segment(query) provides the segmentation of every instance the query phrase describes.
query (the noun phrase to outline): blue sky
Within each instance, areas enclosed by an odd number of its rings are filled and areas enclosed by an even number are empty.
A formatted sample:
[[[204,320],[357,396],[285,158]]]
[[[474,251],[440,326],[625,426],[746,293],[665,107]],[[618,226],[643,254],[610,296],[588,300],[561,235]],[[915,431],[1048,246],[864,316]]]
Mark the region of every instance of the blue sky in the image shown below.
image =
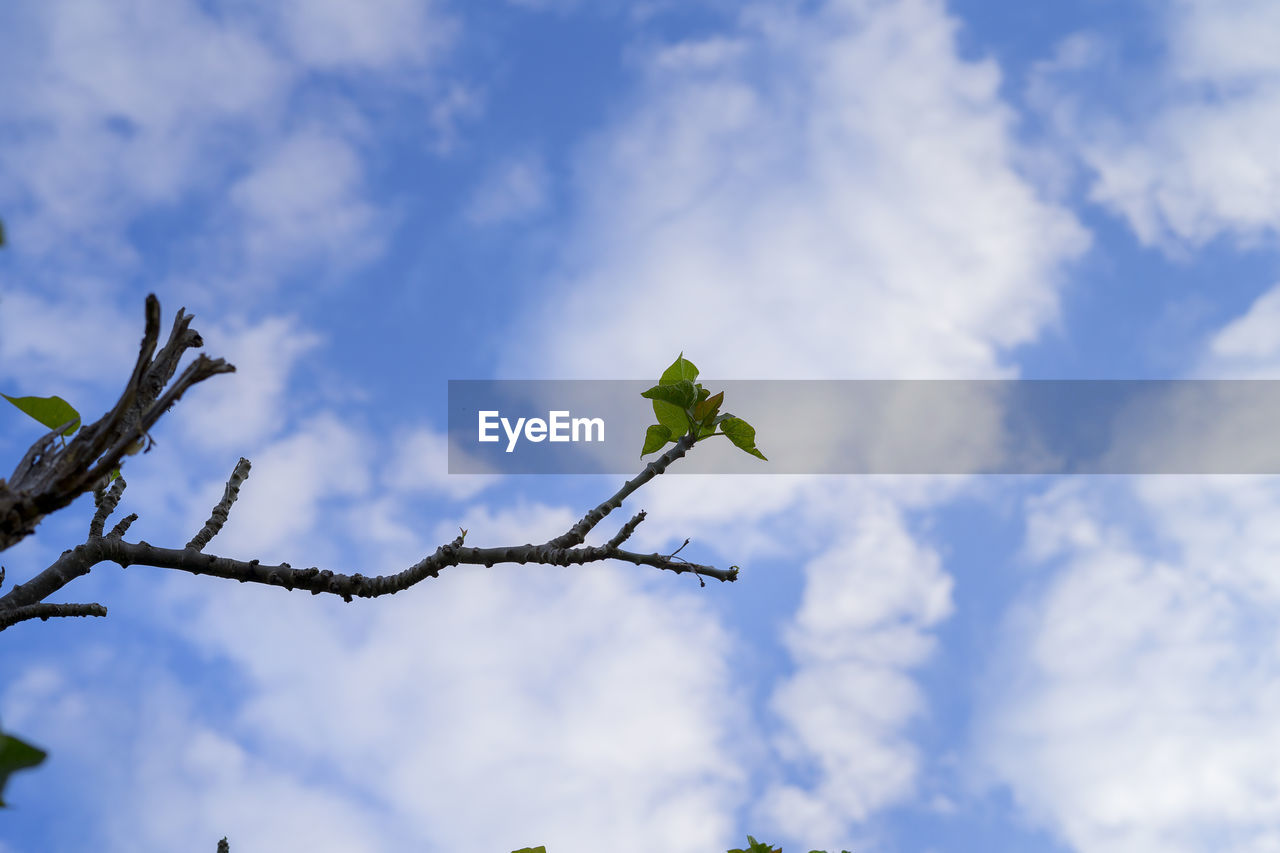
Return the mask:
[[[155,429],[156,449],[127,463],[124,511],[141,514],[130,535],[171,546],[197,530],[241,454],[255,464],[216,553],[354,571],[398,571],[465,528],[477,546],[545,541],[621,485],[612,477],[449,477],[444,444],[448,379],[652,379],[683,349],[708,379],[1275,378],[1280,364],[1278,6],[1259,0],[1147,2],[772,2],[563,0],[316,2],[19,0],[0,7],[0,207],[12,245],[0,255],[0,383],[7,394],[60,394],[94,416],[112,404],[134,361],[146,292],[194,313],[207,350],[239,368],[198,387]],[[395,598],[348,604],[139,567],[100,566],[59,599],[105,603],[107,619],[20,624],[2,636],[0,721],[52,752],[46,766],[12,780],[0,851],[210,849],[225,834],[237,850],[504,852],[535,843],[554,853],[719,852],[753,834],[792,851],[1259,851],[1280,849],[1280,584],[1275,580],[1280,492],[1269,477],[871,477],[733,476],[660,477],[625,505],[649,511],[635,549],[671,549],[690,536],[689,559],[745,569],[738,584],[708,584],[632,566],[456,568]],[[83,499],[3,556],[12,584],[84,538],[91,505]],[[1,415],[0,453],[15,461],[39,431],[16,411]]]

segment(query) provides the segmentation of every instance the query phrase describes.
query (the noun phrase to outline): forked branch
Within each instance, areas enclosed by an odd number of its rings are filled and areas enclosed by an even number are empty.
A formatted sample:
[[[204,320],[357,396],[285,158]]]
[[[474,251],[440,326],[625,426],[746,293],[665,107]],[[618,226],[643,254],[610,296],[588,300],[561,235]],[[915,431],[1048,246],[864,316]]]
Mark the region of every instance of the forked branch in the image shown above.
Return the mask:
[[[584,546],[586,536],[624,500],[684,455],[696,440],[688,434],[564,533],[543,543],[483,548],[463,546],[467,530],[405,570],[387,575],[344,574],[326,570],[239,560],[203,552],[226,523],[251,467],[248,460],[240,458],[208,520],[181,549],[161,548],[143,541],[129,542],[123,538],[137,514],[126,515],[104,536],[105,527],[121,501],[126,485],[121,476],[105,488],[106,478],[133,443],[142,438],[187,388],[216,374],[235,371],[231,364],[201,355],[170,385],[182,353],[203,343],[189,325],[192,316],[179,311],[167,343],[157,354],[160,308],[154,296],[147,297],[146,330],[135,369],[114,409],[63,445],[60,426],[34,443],[7,483],[0,481],[0,551],[30,534],[43,516],[66,506],[85,491],[94,490],[95,506],[86,541],[67,551],[27,583],[14,586],[0,598],[0,630],[29,619],[74,616],[105,616],[106,608],[99,604],[53,604],[45,600],[101,562],[113,562],[123,567],[143,565],[342,597],[345,601],[395,594],[451,566],[537,563],[564,566],[615,560],[698,576],[733,582],[739,571],[691,563],[676,555],[627,551],[621,547],[645,518],[643,510],[633,517],[603,546]]]
[[[180,308],[166,344],[157,352],[161,316],[159,303],[154,295],[147,296],[145,310],[145,331],[133,372],[114,407],[95,423],[83,427],[70,442],[63,442],[62,432],[75,423],[58,426],[35,442],[20,461],[8,481],[0,480],[0,552],[33,533],[41,518],[72,503],[76,498],[103,482],[135,443],[142,439],[165,411],[172,407],[188,388],[217,374],[233,372],[235,367],[221,359],[211,359],[201,353],[171,385],[180,358],[187,350],[204,345],[198,333],[188,327],[193,317]]]

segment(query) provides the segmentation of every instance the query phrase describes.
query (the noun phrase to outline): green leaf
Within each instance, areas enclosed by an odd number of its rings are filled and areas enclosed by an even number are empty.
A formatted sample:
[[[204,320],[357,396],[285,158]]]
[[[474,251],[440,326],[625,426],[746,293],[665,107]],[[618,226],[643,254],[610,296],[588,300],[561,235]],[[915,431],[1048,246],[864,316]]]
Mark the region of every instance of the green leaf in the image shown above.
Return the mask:
[[[660,384],[642,393],[644,397],[652,399],[655,415],[661,425],[666,426],[671,432],[672,436],[682,436],[690,430],[689,419],[684,411],[694,404],[697,394],[696,388],[690,380],[685,379],[670,383]]]
[[[693,383],[688,380],[681,380],[675,383],[657,385],[643,392],[641,396],[657,401],[663,401],[684,408],[693,407],[697,398],[697,390]]]
[[[3,221],[0,219],[0,247],[6,246],[6,239]]]
[[[671,430],[673,436],[681,436],[689,431],[689,422],[684,408],[658,400],[654,400],[653,405],[654,413],[659,422]]]
[[[662,375],[659,381],[660,384],[673,384],[682,380],[694,381],[698,375],[698,369],[688,360],[683,359],[682,352],[673,363]]]
[[[50,429],[56,428],[71,421],[75,421],[61,434],[71,437],[80,427],[80,416],[77,410],[59,396],[43,397],[31,396],[16,398],[0,394],[19,409]]]
[[[702,422],[708,421],[708,415],[714,415],[723,401],[723,390],[713,397],[701,398],[695,406],[694,410],[695,420]]]
[[[724,420],[721,426],[724,434],[728,436],[733,444],[743,450],[765,461],[768,459],[755,447],[755,429],[742,419],[730,416]]]
[[[660,425],[650,425],[647,430],[641,456],[646,455],[660,449],[667,443],[673,441],[670,430],[666,426]]]
[[[546,850],[545,846],[539,846],[537,847],[527,847],[512,852],[514,853],[546,853]]]
[[[8,808],[3,799],[3,791],[11,773],[37,766],[46,759],[47,753],[19,739],[0,732],[0,808]]]
[[[774,848],[767,844],[758,841],[748,834],[749,847],[745,849],[734,849],[726,852],[729,853],[781,853],[780,848]]]

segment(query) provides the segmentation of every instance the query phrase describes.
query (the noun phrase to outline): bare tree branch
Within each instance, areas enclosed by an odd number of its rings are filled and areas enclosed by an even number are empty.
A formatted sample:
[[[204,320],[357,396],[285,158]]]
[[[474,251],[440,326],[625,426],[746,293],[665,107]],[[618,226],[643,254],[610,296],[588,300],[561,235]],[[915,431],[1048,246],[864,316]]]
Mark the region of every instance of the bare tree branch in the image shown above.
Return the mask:
[[[203,345],[199,335],[188,327],[192,317],[179,310],[167,343],[157,352],[160,321],[159,303],[152,294],[146,301],[146,328],[132,376],[113,409],[92,425],[84,427],[69,444],[61,440],[61,426],[39,439],[21,460],[8,484],[0,479],[0,551],[31,533],[42,517],[69,504],[86,490],[94,490],[95,510],[85,542],[68,550],[26,584],[16,585],[0,598],[0,630],[29,619],[68,616],[106,615],[102,605],[46,603],[46,599],[103,561],[125,566],[143,565],[343,597],[344,601],[395,594],[451,566],[537,563],[564,566],[615,560],[681,573],[727,581],[736,581],[738,567],[725,570],[686,561],[676,554],[641,554],[620,548],[645,518],[644,510],[636,514],[603,546],[584,546],[586,536],[628,497],[686,454],[697,439],[687,434],[564,533],[543,543],[488,548],[464,547],[465,532],[410,567],[393,574],[371,576],[242,560],[203,553],[204,549],[225,524],[250,469],[249,461],[241,457],[207,521],[182,549],[159,548],[144,541],[126,542],[123,537],[138,515],[130,513],[103,536],[105,525],[117,508],[127,486],[122,476],[106,487],[107,475],[117,467],[121,458],[191,386],[216,374],[235,371],[227,362],[201,355],[170,385],[184,351]]]
[[[220,373],[234,372],[234,367],[223,360],[199,355],[173,384],[169,384],[185,351],[204,345],[198,333],[188,327],[193,317],[180,308],[167,343],[156,353],[160,328],[160,307],[155,295],[148,295],[145,310],[145,331],[133,372],[114,408],[96,422],[83,427],[70,442],[62,442],[61,433],[70,423],[53,430],[35,442],[21,460],[8,481],[0,480],[0,550],[4,550],[32,533],[42,517],[69,505],[80,495],[97,487],[117,467],[125,454],[191,386]]]
[[[103,562],[115,562],[123,568],[142,565],[299,590],[337,595],[349,602],[355,598],[373,598],[402,591],[450,566],[475,565],[490,567],[500,563],[578,565],[613,559],[680,573],[688,572],[724,581],[736,581],[737,568],[723,569],[689,562],[673,555],[645,554],[621,550],[620,546],[645,518],[645,511],[638,512],[605,546],[581,546],[585,534],[638,487],[666,469],[671,462],[683,456],[693,441],[686,436],[565,534],[541,544],[481,548],[462,547],[467,531],[400,573],[385,575],[344,574],[312,567],[295,568],[286,563],[272,565],[205,554],[202,549],[227,520],[230,510],[250,469],[249,461],[241,457],[226,485],[224,495],[199,533],[182,549],[160,548],[144,541],[127,542],[122,539],[123,530],[138,516],[130,514],[105,537],[100,533],[126,487],[123,478],[116,479],[109,492],[98,492],[98,506],[86,541],[65,553],[28,583],[14,587],[0,599],[0,630],[25,619],[58,615],[105,615],[101,605],[41,605],[51,608],[68,608],[67,612],[33,611],[44,599]],[[92,611],[70,612],[75,608],[98,608]]]

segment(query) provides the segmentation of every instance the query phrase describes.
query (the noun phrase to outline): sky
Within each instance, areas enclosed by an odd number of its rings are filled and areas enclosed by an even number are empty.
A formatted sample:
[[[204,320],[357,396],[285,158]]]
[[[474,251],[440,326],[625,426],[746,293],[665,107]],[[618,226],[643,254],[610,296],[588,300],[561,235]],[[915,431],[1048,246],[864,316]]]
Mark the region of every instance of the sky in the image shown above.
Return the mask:
[[[154,450],[127,460],[122,511],[139,513],[129,538],[177,548],[200,527],[241,455],[254,466],[213,553],[368,573],[399,571],[467,528],[469,545],[524,544],[553,538],[622,485],[619,476],[450,476],[445,446],[448,379],[654,379],[681,351],[713,380],[1280,378],[1280,6],[1264,0],[1010,2],[1006,0],[636,0],[311,0],[16,0],[0,5],[0,209],[11,244],[0,255],[0,391],[66,397],[92,420],[112,406],[135,360],[146,293],[158,295],[166,324],[185,306],[209,353],[238,367],[195,388],[153,429]],[[151,568],[102,564],[55,598],[106,604],[107,618],[23,622],[0,635],[0,723],[51,753],[43,767],[12,777],[0,826],[0,852],[210,850],[225,835],[235,850],[504,852],[542,843],[550,853],[718,853],[753,836],[793,851],[1280,851],[1279,485],[1270,476],[760,475],[662,475],[587,540],[598,543],[641,508],[634,550],[671,552],[743,573],[730,585],[629,565],[456,567],[397,596],[349,603]],[[9,584],[22,582],[85,537],[93,505],[86,495],[3,555]],[[15,462],[42,430],[18,411],[0,412],[0,455]],[[765,455],[788,436],[758,434]]]

